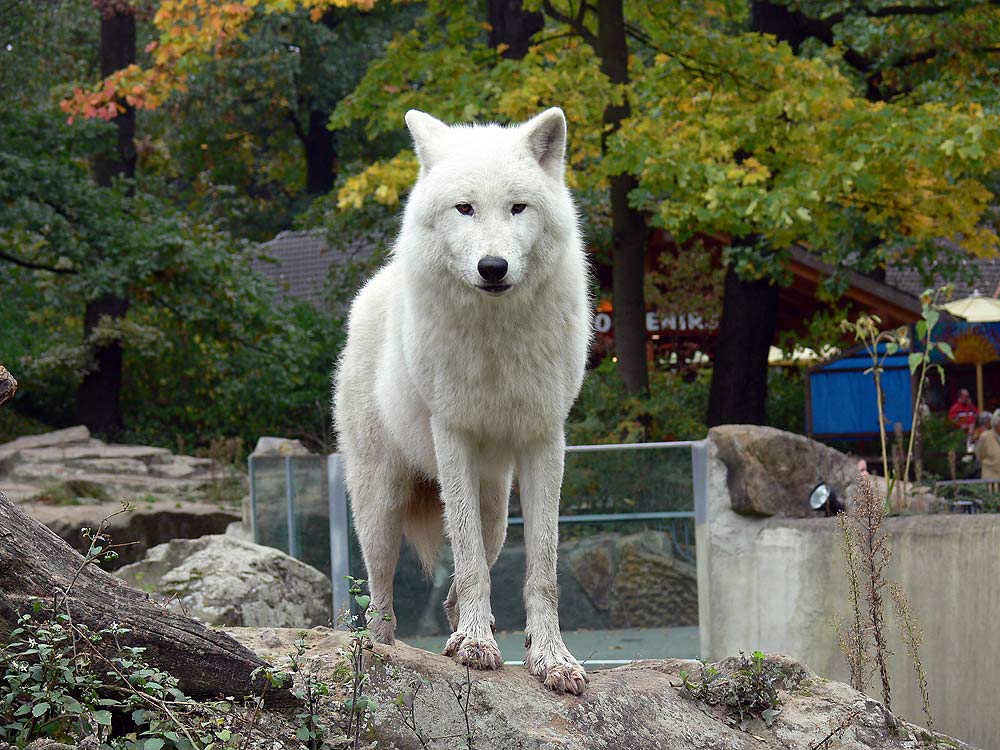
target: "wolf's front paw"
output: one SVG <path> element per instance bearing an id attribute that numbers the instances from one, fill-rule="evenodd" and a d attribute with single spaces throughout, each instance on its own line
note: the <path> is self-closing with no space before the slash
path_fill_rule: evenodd
<path id="1" fill-rule="evenodd" d="M 579 695 L 583 693 L 589 678 L 585 670 L 568 651 L 562 643 L 548 649 L 533 645 L 529 646 L 525 660 L 531 674 L 540 679 L 544 686 L 560 694 L 565 693 Z"/>
<path id="2" fill-rule="evenodd" d="M 458 630 L 460 619 L 460 612 L 457 600 L 451 593 L 443 603 L 443 607 L 451 629 L 454 632 Z M 491 613 L 490 618 L 490 627 L 492 632 L 496 633 L 496 626 L 495 617 Z"/>
<path id="3" fill-rule="evenodd" d="M 376 613 L 369 616 L 367 623 L 369 629 L 371 633 L 372 640 L 376 643 L 387 645 L 394 645 L 395 641 L 396 619 L 394 615 L 388 620 Z"/>
<path id="4" fill-rule="evenodd" d="M 451 635 L 444 649 L 444 654 L 450 656 L 456 656 L 459 662 L 475 669 L 486 670 L 492 670 L 499 669 L 502 664 L 502 657 L 495 640 L 474 639 L 461 632 L 456 632 Z"/>

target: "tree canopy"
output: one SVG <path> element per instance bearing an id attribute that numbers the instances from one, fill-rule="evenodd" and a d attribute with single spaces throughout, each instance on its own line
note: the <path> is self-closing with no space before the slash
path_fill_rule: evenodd
<path id="1" fill-rule="evenodd" d="M 996 251 L 996 178 L 1000 153 L 1000 7 L 986 0 L 821 0 L 628 2 L 621 0 L 525 0 L 533 37 L 514 52 L 487 22 L 497 8 L 455 0 L 400 4 L 370 0 L 161 0 L 152 4 L 63 0 L 59 9 L 14 3 L 4 42 L 12 64 L 0 67 L 0 88 L 22 111 L 4 115 L 0 163 L 0 261 L 37 280 L 49 313 L 79 321 L 67 306 L 107 292 L 136 300 L 127 324 L 162 328 L 168 318 L 206 326 L 197 335 L 256 347 L 280 328 L 294 341 L 293 322 L 254 312 L 258 282 L 236 267 L 244 239 L 263 240 L 290 225 L 331 227 L 334 241 L 360 231 L 391 235 L 389 219 L 418 173 L 402 120 L 407 109 L 419 108 L 447 121 L 520 121 L 553 104 L 563 107 L 570 122 L 568 169 L 594 253 L 620 277 L 638 270 L 640 284 L 615 293 L 615 338 L 628 294 L 641 313 L 644 294 L 662 308 L 669 266 L 642 279 L 642 263 L 623 264 L 622 227 L 642 223 L 628 250 L 641 256 L 649 229 L 659 229 L 676 243 L 676 255 L 697 254 L 683 269 L 723 293 L 722 305 L 704 309 L 724 321 L 717 345 L 735 360 L 766 368 L 760 349 L 741 350 L 726 322 L 726 307 L 767 308 L 752 301 L 786 281 L 789 249 L 803 246 L 835 268 L 878 274 L 889 264 L 913 265 L 927 273 Z M 99 79 L 96 55 L 98 18 L 125 13 L 138 18 L 136 62 Z M 99 187 L 91 174 L 92 162 L 115 150 L 112 123 L 133 108 L 137 114 L 138 177 Z M 617 364 L 630 390 L 642 390 L 645 361 L 645 349 L 634 349 Z M 765 346 L 775 338 L 771 313 L 747 319 Z M 842 291 L 843 275 L 833 274 L 820 290 L 831 301 Z M 722 247 L 723 279 L 707 247 Z M 63 344 L 45 350 L 73 351 L 68 334 Z M 320 337 L 337 345 L 332 326 Z"/>

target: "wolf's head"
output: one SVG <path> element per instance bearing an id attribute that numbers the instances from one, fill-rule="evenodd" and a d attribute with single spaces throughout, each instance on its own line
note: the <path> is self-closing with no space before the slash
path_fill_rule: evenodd
<path id="1" fill-rule="evenodd" d="M 470 295 L 501 296 L 513 289 L 529 289 L 548 276 L 562 254 L 571 251 L 578 229 L 573 203 L 564 182 L 564 156 L 566 140 L 566 120 L 560 108 L 551 108 L 523 124 L 509 127 L 494 125 L 450 126 L 422 112 L 412 109 L 405 117 L 420 163 L 420 175 L 407 203 L 402 236 L 406 239 L 397 246 L 397 252 L 411 269 L 458 281 Z"/>

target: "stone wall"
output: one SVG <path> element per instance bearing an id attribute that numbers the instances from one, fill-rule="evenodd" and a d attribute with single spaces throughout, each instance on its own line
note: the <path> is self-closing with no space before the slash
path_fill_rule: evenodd
<path id="1" fill-rule="evenodd" d="M 738 514 L 733 509 L 726 466 L 713 439 L 708 440 L 707 513 L 697 528 L 701 656 L 711 660 L 743 650 L 779 651 L 807 663 L 827 678 L 845 680 L 848 673 L 835 641 L 833 618 L 849 616 L 849 607 L 836 519 L 799 519 Z M 886 576 L 903 584 L 923 628 L 925 640 L 921 653 L 928 678 L 935 728 L 981 747 L 1000 747 L 1000 722 L 994 709 L 1000 688 L 1000 516 L 939 514 L 888 518 L 893 556 Z M 921 721 L 920 697 L 911 664 L 895 631 L 895 620 L 889 614 L 893 711 L 909 720 Z"/>

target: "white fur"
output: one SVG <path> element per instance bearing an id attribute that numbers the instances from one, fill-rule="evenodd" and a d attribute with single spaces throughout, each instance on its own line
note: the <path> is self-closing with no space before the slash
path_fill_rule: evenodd
<path id="1" fill-rule="evenodd" d="M 525 584 L 529 669 L 551 688 L 580 693 L 587 676 L 563 644 L 558 625 L 556 570 L 558 505 L 563 471 L 564 421 L 581 385 L 590 338 L 590 305 L 587 292 L 587 267 L 574 207 L 563 176 L 566 125 L 562 111 L 554 108 L 515 128 L 495 125 L 449 126 L 419 111 L 405 116 L 421 162 L 420 175 L 408 201 L 391 261 L 359 292 L 350 312 L 347 342 L 336 373 L 334 412 L 355 523 L 367 567 L 374 610 L 392 613 L 392 581 L 404 533 L 428 568 L 446 531 L 454 551 L 455 577 L 446 606 L 454 630 L 445 651 L 478 668 L 498 668 L 502 661 L 492 631 L 489 571 L 504 541 L 512 476 L 518 475 L 525 521 L 527 568 Z M 487 255 L 507 260 L 509 289 L 499 294 L 483 291 L 477 263 Z M 393 642 L 395 618 L 371 624 L 379 641 Z M 474 216 L 460 214 L 457 204 L 471 204 Z M 512 214 L 514 204 L 526 204 L 522 213 Z"/>

